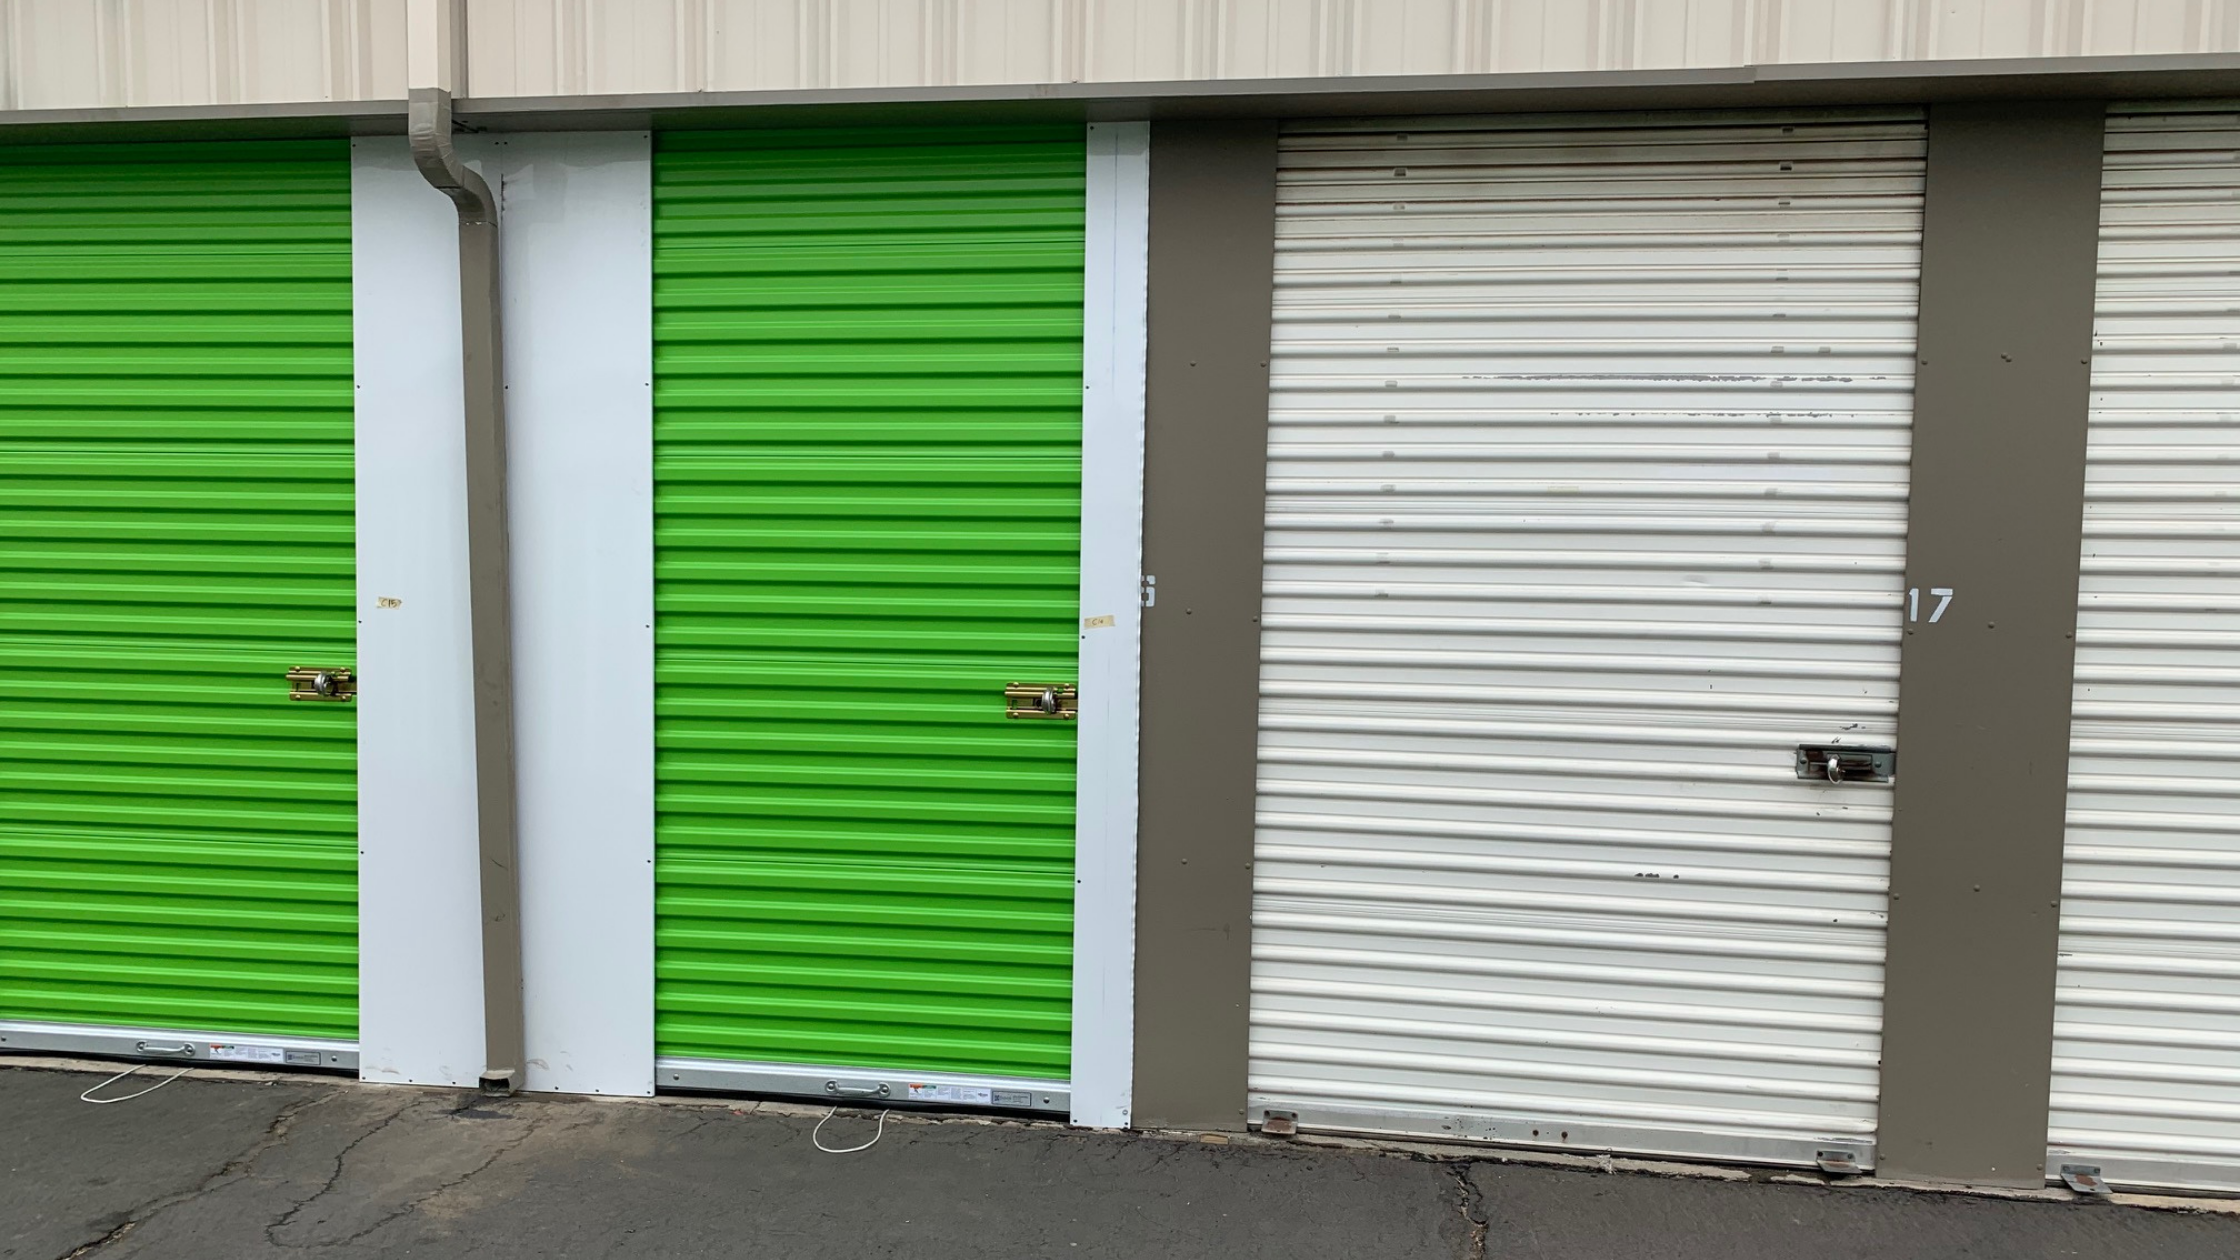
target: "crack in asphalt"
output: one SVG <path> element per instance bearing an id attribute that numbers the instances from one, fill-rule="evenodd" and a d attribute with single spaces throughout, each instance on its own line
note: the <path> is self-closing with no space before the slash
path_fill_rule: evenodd
<path id="1" fill-rule="evenodd" d="M 192 1189 L 141 1209 L 150 1215 L 208 1192 L 244 1172 L 265 1153 L 285 1144 L 297 1120 L 303 1113 L 332 1100 L 344 1093 L 344 1087 L 337 1086 L 326 1093 L 287 1104 L 278 1111 L 263 1133 L 247 1147 L 230 1158 L 216 1171 Z"/>
<path id="2" fill-rule="evenodd" d="M 336 1173 L 321 1190 L 288 1212 L 284 1218 L 267 1225 L 265 1231 L 268 1242 L 276 1247 L 292 1250 L 346 1246 L 361 1240 L 470 1181 L 526 1142 L 546 1125 L 541 1117 L 502 1115 L 522 1120 L 523 1130 L 510 1140 L 492 1150 L 486 1158 L 472 1168 L 405 1202 L 369 1225 L 342 1238 L 331 1241 L 305 1244 L 283 1242 L 274 1234 L 305 1207 L 332 1189 L 340 1179 L 343 1161 L 338 1155 Z M 351 1143 L 344 1154 L 397 1118 L 393 1115 L 390 1120 Z M 448 1114 L 456 1116 L 466 1109 L 462 1108 Z"/>
<path id="3" fill-rule="evenodd" d="M 1488 1248 L 1489 1220 L 1483 1195 L 1470 1176 L 1474 1163 L 1465 1160 L 1445 1164 L 1458 1186 L 1458 1210 L 1467 1228 L 1464 1256 L 1465 1260 L 1485 1260 Z"/>
<path id="4" fill-rule="evenodd" d="M 78 1246 L 64 1255 L 60 1260 L 77 1260 L 121 1238 L 136 1228 L 138 1222 L 128 1219 L 101 1236 Z"/>
<path id="5" fill-rule="evenodd" d="M 163 1212 L 215 1190 L 242 1173 L 265 1152 L 284 1144 L 297 1118 L 304 1112 L 340 1096 L 346 1087 L 338 1085 L 324 1093 L 296 1100 L 281 1107 L 257 1138 L 190 1189 L 154 1199 L 126 1210 L 124 1221 L 101 1236 L 79 1245 L 57 1260 L 80 1260 L 105 1248 Z"/>
<path id="6" fill-rule="evenodd" d="M 334 1168 L 319 1188 L 287 1209 L 282 1215 L 266 1225 L 265 1230 L 268 1242 L 275 1246 L 287 1246 L 273 1236 L 275 1231 L 286 1227 L 300 1213 L 313 1203 L 336 1189 L 344 1173 L 348 1156 L 366 1141 L 386 1130 L 413 1109 L 412 1101 L 408 1101 L 379 1122 L 345 1144 L 334 1156 Z"/>
<path id="7" fill-rule="evenodd" d="M 721 1117 L 717 1115 L 710 1115 L 700 1119 L 686 1128 L 672 1135 L 669 1140 L 674 1141 L 683 1139 L 697 1133 L 715 1123 Z"/>

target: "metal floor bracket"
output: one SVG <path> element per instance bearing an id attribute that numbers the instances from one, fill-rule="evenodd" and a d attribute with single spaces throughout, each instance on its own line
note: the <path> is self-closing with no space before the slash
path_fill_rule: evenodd
<path id="1" fill-rule="evenodd" d="M 1863 1173 L 1857 1156 L 1854 1152 L 1839 1150 L 1822 1150 L 1815 1153 L 1815 1161 L 1822 1173 L 1834 1176 L 1858 1176 Z"/>
<path id="2" fill-rule="evenodd" d="M 2095 1165 L 2073 1164 L 2062 1164 L 2059 1169 L 2060 1178 L 2070 1190 L 2081 1195 L 2103 1197 L 2112 1196 L 2112 1190 L 2102 1178 L 2100 1166 Z"/>

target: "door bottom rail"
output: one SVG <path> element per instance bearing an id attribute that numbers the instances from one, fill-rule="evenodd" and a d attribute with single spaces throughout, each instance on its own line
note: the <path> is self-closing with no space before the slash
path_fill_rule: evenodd
<path id="1" fill-rule="evenodd" d="M 279 1069 L 308 1069 L 356 1073 L 359 1067 L 359 1048 L 355 1041 L 287 1035 L 51 1023 L 31 1021 L 0 1021 L 0 1054 L 43 1054 L 124 1059 L 148 1062 L 170 1062 L 198 1066 L 225 1066 Z"/>
<path id="2" fill-rule="evenodd" d="M 656 1081 L 658 1090 L 772 1095 L 807 1100 L 875 1106 L 953 1107 L 1069 1115 L 1072 1107 L 1069 1082 L 979 1075 L 688 1058 L 664 1057 L 656 1059 Z"/>

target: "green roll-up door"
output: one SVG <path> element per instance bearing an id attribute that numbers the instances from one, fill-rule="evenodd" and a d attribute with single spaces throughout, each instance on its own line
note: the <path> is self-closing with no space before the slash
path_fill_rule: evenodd
<path id="1" fill-rule="evenodd" d="M 286 669 L 353 663 L 353 424 L 349 155 L 346 141 L 0 148 L 0 1028 L 53 1024 L 356 1037 L 355 720 L 350 704 L 289 702 Z"/>
<path id="2" fill-rule="evenodd" d="M 1076 679 L 1079 554 L 1085 143 L 1080 127 L 675 134 L 660 138 L 655 159 L 658 1049 L 661 1056 L 1066 1079 L 1070 1053 L 1075 735 L 1069 722 L 1004 718 L 1004 685 Z"/>

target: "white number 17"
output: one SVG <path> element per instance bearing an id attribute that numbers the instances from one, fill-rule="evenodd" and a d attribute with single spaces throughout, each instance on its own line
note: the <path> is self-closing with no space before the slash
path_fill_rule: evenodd
<path id="1" fill-rule="evenodd" d="M 1937 600 L 1927 620 L 1931 623 L 1938 622 L 1952 602 L 1954 595 L 1954 588 L 1929 588 L 1929 594 Z M 1921 588 L 1915 587 L 1907 591 L 1907 621 L 1919 621 Z"/>

